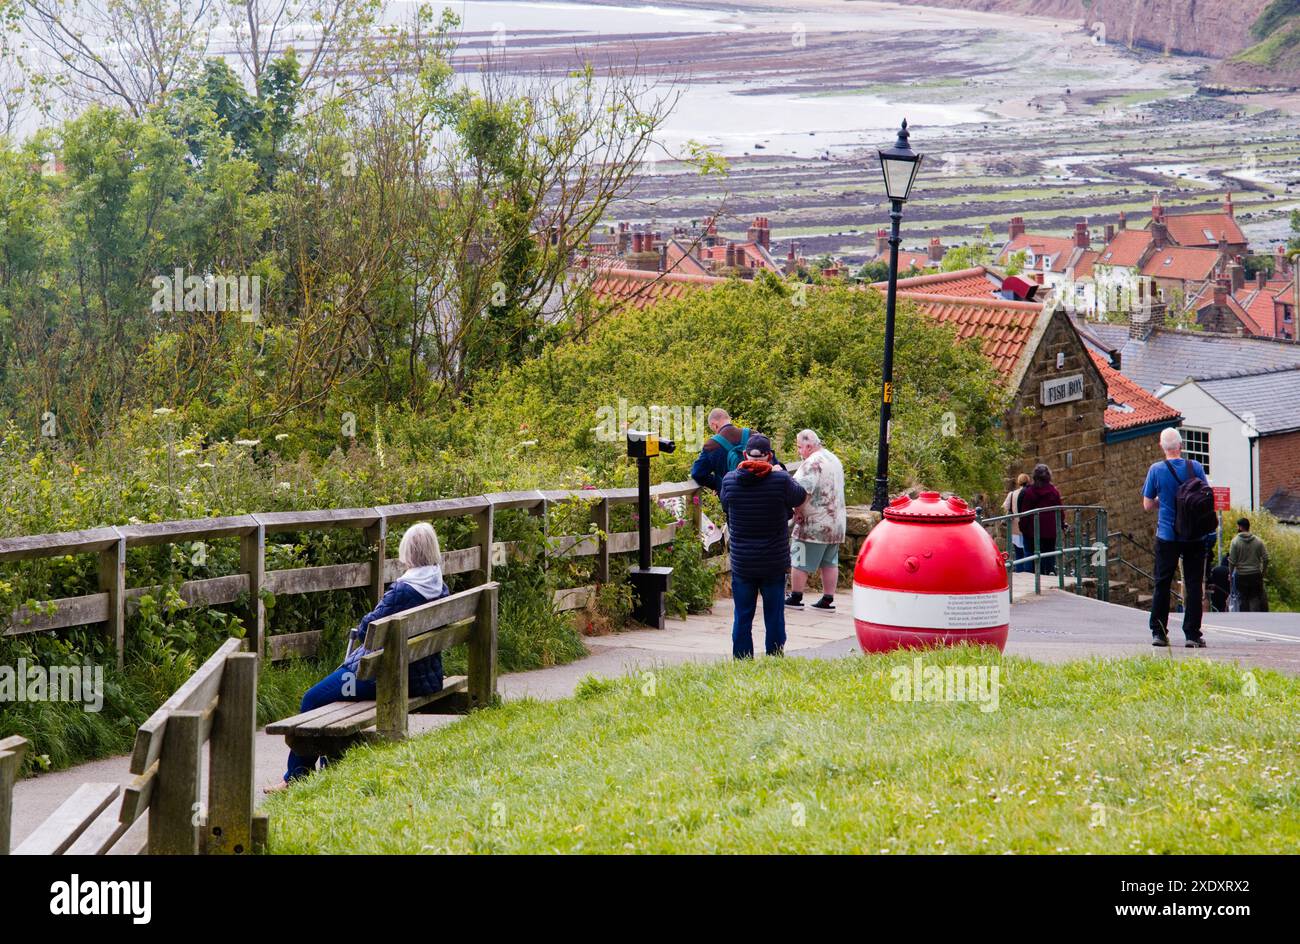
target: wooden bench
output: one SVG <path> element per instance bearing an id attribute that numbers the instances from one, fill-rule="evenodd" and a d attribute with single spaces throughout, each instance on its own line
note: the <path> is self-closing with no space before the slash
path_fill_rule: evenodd
<path id="1" fill-rule="evenodd" d="M 497 582 L 489 582 L 369 623 L 364 644 L 366 651 L 357 669 L 357 679 L 376 681 L 376 699 L 335 702 L 268 725 L 266 733 L 283 735 L 289 748 L 304 755 L 336 758 L 358 741 L 397 740 L 407 737 L 409 713 L 459 713 L 492 705 L 497 695 Z M 411 663 L 446 650 L 461 643 L 468 643 L 468 675 L 445 678 L 441 692 L 410 696 L 408 670 Z"/>
<path id="2" fill-rule="evenodd" d="M 265 846 L 267 820 L 253 811 L 254 750 L 258 656 L 242 650 L 245 642 L 232 638 L 227 641 L 137 730 L 130 768 L 134 778 L 126 787 L 116 783 L 85 783 L 12 852 L 16 854 L 192 854 L 249 853 Z M 12 785 L 27 742 L 19 737 L 0 740 L 0 853 L 8 852 Z M 200 803 L 204 746 L 209 748 L 207 805 Z"/>

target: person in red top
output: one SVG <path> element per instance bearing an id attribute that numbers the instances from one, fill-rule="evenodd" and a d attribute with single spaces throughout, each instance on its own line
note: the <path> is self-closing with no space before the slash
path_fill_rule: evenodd
<path id="1" fill-rule="evenodd" d="M 1052 483 L 1051 471 L 1044 463 L 1034 466 L 1031 484 L 1023 488 L 1020 494 L 1018 505 L 1020 512 L 1051 508 L 1062 504 L 1061 494 Z M 1038 522 L 1038 551 L 1045 553 L 1056 551 L 1057 540 L 1056 512 L 1042 511 L 1035 515 L 1025 515 L 1020 518 L 1020 529 L 1024 539 L 1026 553 L 1032 555 L 1035 551 L 1035 518 Z M 1041 561 L 1040 572 L 1044 574 L 1056 574 L 1056 557 L 1048 557 Z"/>

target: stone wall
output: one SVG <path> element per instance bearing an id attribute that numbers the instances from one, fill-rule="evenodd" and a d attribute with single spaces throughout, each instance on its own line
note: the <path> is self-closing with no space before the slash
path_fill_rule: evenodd
<path id="1" fill-rule="evenodd" d="M 1107 403 L 1106 385 L 1064 312 L 1056 309 L 1009 409 L 1004 424 L 1008 437 L 1021 446 L 1021 453 L 1005 471 L 1005 488 L 1011 489 L 1019 472 L 1031 473 L 1035 463 L 1047 463 L 1064 504 L 1105 504 L 1107 495 L 1104 444 L 1104 415 Z M 1081 374 L 1085 382 L 1083 399 L 1048 407 L 1040 403 L 1041 382 Z M 990 516 L 999 514 L 1003 495 L 991 496 L 987 509 Z M 1063 365 L 1057 368 L 1057 355 L 1063 355 Z"/>
<path id="2" fill-rule="evenodd" d="M 1159 430 L 1142 436 L 1110 443 L 1105 446 L 1106 466 L 1108 529 L 1112 532 L 1121 531 L 1133 536 L 1133 542 L 1117 539 L 1112 543 L 1112 558 L 1120 556 L 1148 574 L 1154 573 L 1153 549 L 1155 537 L 1156 513 L 1144 511 L 1141 492 L 1149 466 L 1163 456 L 1158 443 Z M 1112 596 L 1112 602 L 1135 603 L 1139 595 L 1150 595 L 1152 584 L 1131 568 L 1112 564 L 1110 571 L 1110 581 L 1132 588 L 1132 592 Z"/>

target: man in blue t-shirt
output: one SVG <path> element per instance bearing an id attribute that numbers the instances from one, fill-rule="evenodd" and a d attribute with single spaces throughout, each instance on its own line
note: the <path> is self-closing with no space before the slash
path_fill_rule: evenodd
<path id="1" fill-rule="evenodd" d="M 1174 427 L 1163 429 L 1159 442 L 1166 458 L 1152 464 L 1147 474 L 1143 490 L 1143 504 L 1145 511 L 1158 510 L 1155 550 L 1155 587 L 1149 624 L 1155 646 L 1168 646 L 1168 620 L 1173 579 L 1181 559 L 1184 585 L 1184 607 L 1183 630 L 1188 648 L 1203 648 L 1205 644 L 1201 630 L 1203 606 L 1202 595 L 1206 548 L 1203 536 L 1187 541 L 1179 541 L 1175 530 L 1177 493 L 1180 485 L 1193 475 L 1209 483 L 1200 462 L 1182 458 L 1182 437 Z"/>

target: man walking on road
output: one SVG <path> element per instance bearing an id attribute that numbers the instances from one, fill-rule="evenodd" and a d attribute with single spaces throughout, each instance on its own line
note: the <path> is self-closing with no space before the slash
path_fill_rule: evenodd
<path id="1" fill-rule="evenodd" d="M 1181 560 L 1184 585 L 1184 607 L 1183 630 L 1188 648 L 1203 648 L 1205 644 L 1201 630 L 1203 606 L 1202 583 L 1205 571 L 1205 543 L 1203 533 L 1182 541 L 1176 531 L 1178 494 L 1181 485 L 1193 476 L 1209 484 L 1200 462 L 1182 458 L 1182 436 L 1171 426 L 1162 431 L 1159 442 L 1166 458 L 1152 464 L 1147 474 L 1143 490 L 1143 506 L 1146 511 L 1158 510 L 1155 550 L 1155 587 L 1149 624 L 1155 646 L 1168 647 L 1168 625 L 1173 579 Z"/>
<path id="2" fill-rule="evenodd" d="M 788 523 L 793 510 L 804 503 L 808 494 L 785 470 L 774 466 L 770 443 L 766 436 L 756 433 L 749 437 L 744 460 L 722 480 L 720 499 L 727 516 L 732 587 L 734 601 L 733 656 L 738 659 L 753 657 L 752 623 L 759 595 L 763 601 L 767 655 L 782 655 L 786 639 L 783 602 L 786 574 L 790 567 L 790 549 Z"/>
<path id="3" fill-rule="evenodd" d="M 1268 604 L 1264 581 L 1269 561 L 1269 556 L 1265 543 L 1250 531 L 1250 520 L 1243 517 L 1238 520 L 1238 533 L 1231 542 L 1228 557 L 1229 565 L 1235 577 L 1241 612 L 1268 612 Z"/>

